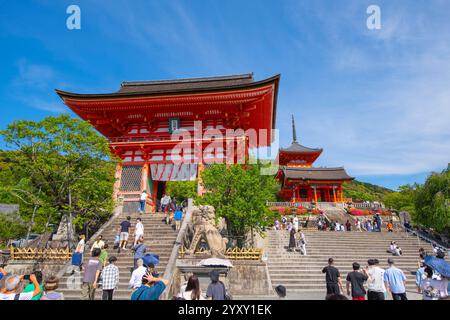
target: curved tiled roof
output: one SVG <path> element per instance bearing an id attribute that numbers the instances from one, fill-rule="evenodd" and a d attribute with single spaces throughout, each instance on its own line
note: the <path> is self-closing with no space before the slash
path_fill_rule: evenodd
<path id="1" fill-rule="evenodd" d="M 140 93 L 144 92 L 148 93 L 153 92 L 159 92 L 175 90 L 179 90 L 207 88 L 219 88 L 252 83 L 254 81 L 252 72 L 248 74 L 212 77 L 192 78 L 168 80 L 162 80 L 122 82 L 121 86 L 117 93 Z"/>
<path id="2" fill-rule="evenodd" d="M 285 178 L 291 179 L 312 180 L 353 180 L 354 178 L 348 175 L 343 167 L 329 168 L 315 168 L 309 167 L 311 168 L 293 167 L 282 167 L 283 175 L 284 173 Z"/>
<path id="3" fill-rule="evenodd" d="M 318 148 L 309 148 L 302 145 L 301 145 L 295 141 L 289 147 L 285 148 L 280 148 L 280 151 L 287 152 L 322 152 L 323 150 L 324 149 Z"/>

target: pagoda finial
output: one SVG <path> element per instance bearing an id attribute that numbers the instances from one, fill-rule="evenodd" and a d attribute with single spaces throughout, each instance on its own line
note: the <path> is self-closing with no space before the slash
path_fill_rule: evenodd
<path id="1" fill-rule="evenodd" d="M 292 127 L 293 139 L 293 143 L 296 143 L 297 141 L 296 133 L 295 124 L 294 117 L 292 113 Z"/>

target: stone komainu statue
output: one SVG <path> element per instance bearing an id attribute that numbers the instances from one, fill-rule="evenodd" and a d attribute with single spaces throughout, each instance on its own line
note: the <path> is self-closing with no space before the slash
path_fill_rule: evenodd
<path id="1" fill-rule="evenodd" d="M 206 241 L 210 252 L 213 257 L 223 258 L 225 253 L 226 247 L 228 240 L 222 237 L 215 222 L 215 212 L 213 206 L 199 206 L 193 208 L 192 217 L 192 228 L 193 236 L 188 249 L 187 253 L 191 254 L 195 252 L 202 239 Z"/>

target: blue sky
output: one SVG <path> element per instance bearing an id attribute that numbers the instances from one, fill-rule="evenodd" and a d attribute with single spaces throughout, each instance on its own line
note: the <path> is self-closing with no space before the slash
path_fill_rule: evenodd
<path id="1" fill-rule="evenodd" d="M 91 93 L 116 91 L 123 80 L 143 80 L 222 75 L 253 72 L 257 80 L 281 73 L 277 119 L 282 147 L 291 143 L 290 116 L 295 115 L 299 142 L 310 147 L 322 147 L 324 151 L 316 166 L 345 166 L 348 172 L 359 179 L 393 188 L 405 183 L 422 182 L 431 171 L 442 171 L 450 160 L 450 21 L 448 17 L 450 2 L 443 0 L 382 1 L 378 0 L 302 1 L 199 1 L 87 1 L 10 1 L 0 0 L 0 105 L 1 109 L 0 128 L 17 119 L 37 119 L 67 111 L 52 89 L 58 88 L 70 91 Z M 67 30 L 66 25 L 66 9 L 71 3 L 81 7 L 81 30 Z M 367 7 L 376 3 L 381 9 L 381 30 L 370 30 L 366 27 Z"/>

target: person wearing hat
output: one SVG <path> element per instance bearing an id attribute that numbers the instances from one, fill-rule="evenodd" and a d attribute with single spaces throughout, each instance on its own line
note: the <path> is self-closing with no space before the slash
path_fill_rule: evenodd
<path id="1" fill-rule="evenodd" d="M 394 259 L 389 257 L 388 262 L 389 268 L 385 270 L 384 276 L 385 286 L 387 290 L 391 292 L 393 300 L 407 300 L 405 284 L 406 284 L 406 277 L 402 270 L 394 266 Z"/>
<path id="2" fill-rule="evenodd" d="M 219 276 L 220 276 L 219 272 L 215 270 L 213 270 L 210 274 L 211 283 L 209 285 L 207 289 L 206 296 L 207 299 L 212 300 L 225 300 L 226 289 L 225 288 L 224 283 L 219 280 Z"/>
<path id="3" fill-rule="evenodd" d="M 58 289 L 59 283 L 59 279 L 54 276 L 50 276 L 45 282 L 44 288 L 44 292 L 41 297 L 40 300 L 64 300 L 64 296 L 63 293 L 57 292 L 55 291 Z"/>

